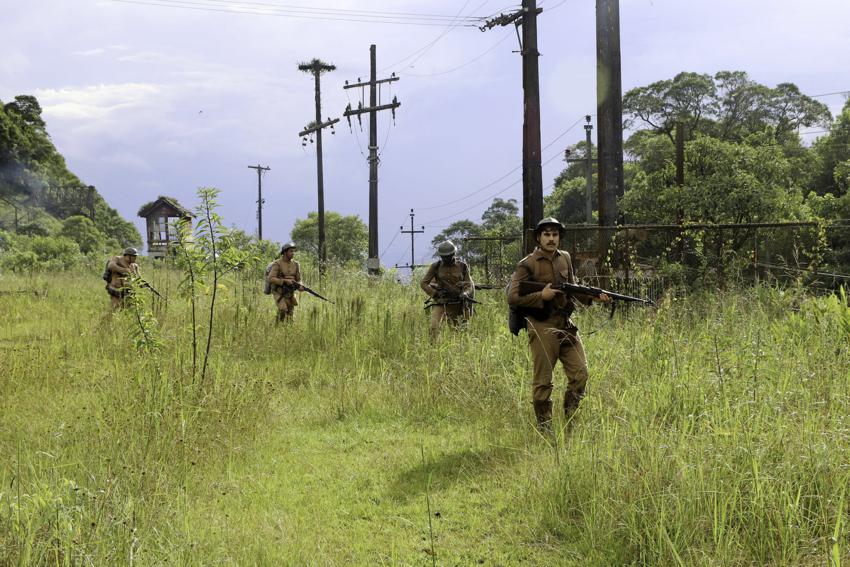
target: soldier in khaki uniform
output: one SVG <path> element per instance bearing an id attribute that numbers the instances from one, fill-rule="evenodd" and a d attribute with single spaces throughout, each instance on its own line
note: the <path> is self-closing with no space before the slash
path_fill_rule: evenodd
<path id="1" fill-rule="evenodd" d="M 559 360 L 563 364 L 568 380 L 563 403 L 565 417 L 569 420 L 584 395 L 588 375 L 586 359 L 577 327 L 570 319 L 576 300 L 588 305 L 593 301 L 610 302 L 610 298 L 604 294 L 598 297 L 580 295 L 568 296 L 559 290 L 552 289 L 551 284 L 576 282 L 569 254 L 558 247 L 565 227 L 556 219 L 551 217 L 540 220 L 533 234 L 538 245 L 533 252 L 521 260 L 512 276 L 508 292 L 508 300 L 511 305 L 523 308 L 526 318 L 526 324 L 533 363 L 532 399 L 539 430 L 546 432 L 551 431 L 552 409 L 551 394 L 553 387 L 552 380 L 554 367 Z M 527 280 L 548 284 L 542 291 L 519 296 L 518 283 Z"/>
<path id="2" fill-rule="evenodd" d="M 114 256 L 109 262 L 107 268 L 110 274 L 109 279 L 106 285 L 106 289 L 110 297 L 113 310 L 116 311 L 122 309 L 125 305 L 125 301 L 130 291 L 125 288 L 125 279 L 131 274 L 139 275 L 139 265 L 136 263 L 138 252 L 135 248 L 129 247 L 123 251 L 122 256 Z"/>
<path id="3" fill-rule="evenodd" d="M 268 281 L 271 285 L 272 292 L 278 311 L 278 321 L 292 321 L 294 317 L 295 307 L 299 304 L 294 291 L 303 291 L 301 284 L 301 273 L 299 263 L 293 259 L 296 249 L 295 243 L 287 243 L 282 247 L 280 258 L 274 262 L 268 275 Z"/>
<path id="4" fill-rule="evenodd" d="M 436 250 L 441 259 L 432 264 L 420 282 L 420 286 L 423 290 L 432 300 L 431 308 L 430 331 L 432 339 L 437 339 L 442 320 L 447 320 L 453 327 L 470 318 L 472 313 L 472 304 L 464 299 L 474 296 L 474 284 L 470 276 L 468 266 L 464 262 L 454 258 L 458 248 L 450 241 L 443 241 Z"/>

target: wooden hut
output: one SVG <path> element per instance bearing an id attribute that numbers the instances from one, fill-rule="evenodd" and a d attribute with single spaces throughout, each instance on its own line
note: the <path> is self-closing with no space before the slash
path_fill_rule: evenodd
<path id="1" fill-rule="evenodd" d="M 177 220 L 184 219 L 191 220 L 194 216 L 189 210 L 185 208 L 175 199 L 160 195 L 156 200 L 142 206 L 138 212 L 138 216 L 146 219 L 147 227 L 146 234 L 148 246 L 147 252 L 150 257 L 157 258 L 164 258 L 170 245 L 176 241 Z"/>

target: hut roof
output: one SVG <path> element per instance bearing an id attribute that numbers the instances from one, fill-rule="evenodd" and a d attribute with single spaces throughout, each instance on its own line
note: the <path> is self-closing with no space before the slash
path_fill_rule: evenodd
<path id="1" fill-rule="evenodd" d="M 174 198 L 166 196 L 160 196 L 155 200 L 147 203 L 141 207 L 137 213 L 139 217 L 147 218 L 155 209 L 161 206 L 169 207 L 175 210 L 183 217 L 194 217 L 195 215 L 190 211 L 184 207 Z"/>

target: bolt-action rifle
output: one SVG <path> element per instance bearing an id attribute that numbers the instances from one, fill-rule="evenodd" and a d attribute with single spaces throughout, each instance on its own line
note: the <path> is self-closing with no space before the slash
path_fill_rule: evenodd
<path id="1" fill-rule="evenodd" d="M 467 293 L 463 293 L 456 291 L 452 291 L 440 289 L 434 293 L 434 295 L 425 300 L 425 305 L 424 310 L 436 305 L 462 305 L 465 307 L 472 304 L 482 304 L 473 298 Z"/>
<path id="2" fill-rule="evenodd" d="M 634 297 L 598 288 L 571 283 L 551 284 L 551 289 L 558 290 L 569 296 L 576 294 L 580 294 L 593 297 L 598 297 L 604 294 L 612 299 L 610 317 L 613 317 L 618 302 L 637 302 L 649 305 L 655 305 L 651 300 Z M 550 316 L 552 312 L 551 306 L 540 309 L 509 305 L 508 316 L 508 326 L 511 333 L 517 336 L 521 329 L 526 328 L 526 316 L 544 319 Z M 521 296 L 540 291 L 546 287 L 546 283 L 525 280 L 518 283 L 518 292 Z M 565 309 L 568 316 L 573 312 L 574 304 L 570 301 Z"/>
<path id="3" fill-rule="evenodd" d="M 163 296 L 149 283 L 145 280 L 143 278 L 139 277 L 138 279 L 140 286 L 148 289 L 158 297 L 163 299 Z"/>
<path id="4" fill-rule="evenodd" d="M 335 305 L 335 302 L 323 296 L 302 283 L 298 282 L 291 284 L 283 284 L 284 292 L 287 293 L 294 292 L 295 290 L 299 290 L 304 291 L 322 300 L 330 303 Z"/>
<path id="5" fill-rule="evenodd" d="M 564 282 L 560 284 L 552 284 L 551 288 L 562 292 L 568 295 L 575 295 L 577 294 L 598 297 L 604 294 L 611 298 L 614 302 L 618 301 L 627 302 L 638 302 L 649 305 L 654 305 L 654 302 L 650 300 L 617 293 L 599 288 Z M 545 288 L 547 284 L 539 282 L 525 280 L 520 282 L 518 290 L 520 297 L 535 292 L 540 291 Z"/>

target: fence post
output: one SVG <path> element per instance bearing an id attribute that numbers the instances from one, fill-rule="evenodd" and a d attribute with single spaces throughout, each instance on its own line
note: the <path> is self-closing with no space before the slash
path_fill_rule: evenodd
<path id="1" fill-rule="evenodd" d="M 753 259 L 754 281 L 756 285 L 759 283 L 758 260 L 758 228 L 753 228 Z"/>

